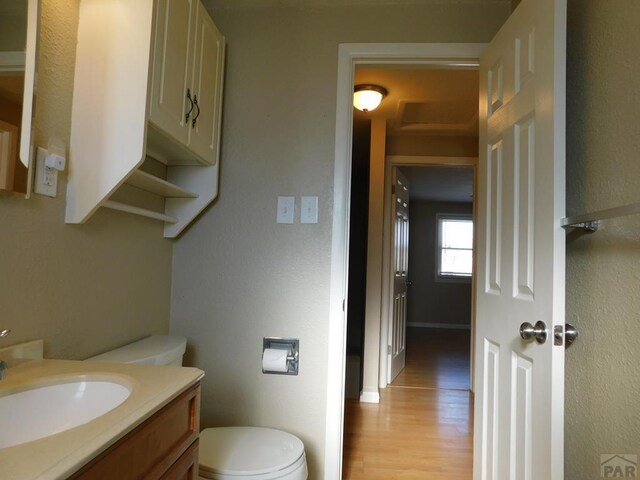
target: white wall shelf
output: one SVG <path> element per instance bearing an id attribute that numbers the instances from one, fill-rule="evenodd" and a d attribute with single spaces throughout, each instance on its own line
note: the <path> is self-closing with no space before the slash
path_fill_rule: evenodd
<path id="1" fill-rule="evenodd" d="M 137 215 L 162 221 L 172 224 L 176 224 L 179 220 L 177 218 L 158 212 L 127 204 L 110 200 L 103 201 L 102 207 L 120 211 Z"/>
<path id="2" fill-rule="evenodd" d="M 125 183 L 132 186 L 151 193 L 168 198 L 198 198 L 198 194 L 185 189 L 177 185 L 175 185 L 154 175 L 145 172 L 141 170 L 135 170 L 127 180 Z"/>

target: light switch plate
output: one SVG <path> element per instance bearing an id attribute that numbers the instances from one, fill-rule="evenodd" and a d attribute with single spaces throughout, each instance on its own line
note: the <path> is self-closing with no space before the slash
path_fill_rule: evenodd
<path id="1" fill-rule="evenodd" d="M 318 224 L 318 196 L 302 196 L 301 199 L 301 223 L 306 224 Z"/>
<path id="2" fill-rule="evenodd" d="M 295 201 L 295 197 L 291 196 L 278 196 L 277 209 L 277 223 L 282 224 L 294 224 Z"/>

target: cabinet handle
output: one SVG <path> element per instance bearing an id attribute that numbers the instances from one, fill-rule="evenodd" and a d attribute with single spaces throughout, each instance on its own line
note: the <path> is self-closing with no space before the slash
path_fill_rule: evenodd
<path id="1" fill-rule="evenodd" d="M 193 102 L 196 108 L 197 108 L 197 112 L 195 116 L 192 120 L 192 128 L 195 128 L 196 122 L 200 114 L 200 110 L 197 99 L 197 95 L 194 95 L 194 99 Z"/>
<path id="2" fill-rule="evenodd" d="M 187 89 L 186 98 L 189 100 L 190 104 L 190 108 L 186 115 L 185 121 L 188 122 L 189 120 L 190 115 L 194 107 L 194 103 L 191 97 L 191 94 L 189 89 Z"/>

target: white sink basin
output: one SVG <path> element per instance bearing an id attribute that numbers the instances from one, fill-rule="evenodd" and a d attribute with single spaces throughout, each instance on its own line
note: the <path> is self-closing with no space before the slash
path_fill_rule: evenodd
<path id="1" fill-rule="evenodd" d="M 121 383 L 103 379 L 97 380 L 87 379 L 75 380 L 66 379 L 53 384 L 29 387 L 0 397 L 0 448 L 10 447 L 42 438 L 82 425 L 107 413 L 125 401 L 131 393 L 131 389 Z"/>

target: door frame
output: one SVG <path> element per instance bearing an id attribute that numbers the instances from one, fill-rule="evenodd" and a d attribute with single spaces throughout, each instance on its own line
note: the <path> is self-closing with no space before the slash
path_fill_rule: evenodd
<path id="1" fill-rule="evenodd" d="M 437 65 L 447 66 L 478 65 L 478 60 L 486 45 L 482 43 L 370 43 L 366 44 L 339 44 L 338 63 L 333 208 L 332 217 L 331 261 L 329 311 L 325 450 L 324 476 L 333 479 L 342 477 L 343 426 L 344 422 L 344 389 L 346 350 L 346 306 L 348 279 L 349 216 L 350 198 L 352 128 L 353 118 L 352 101 L 355 65 L 362 64 Z"/>

